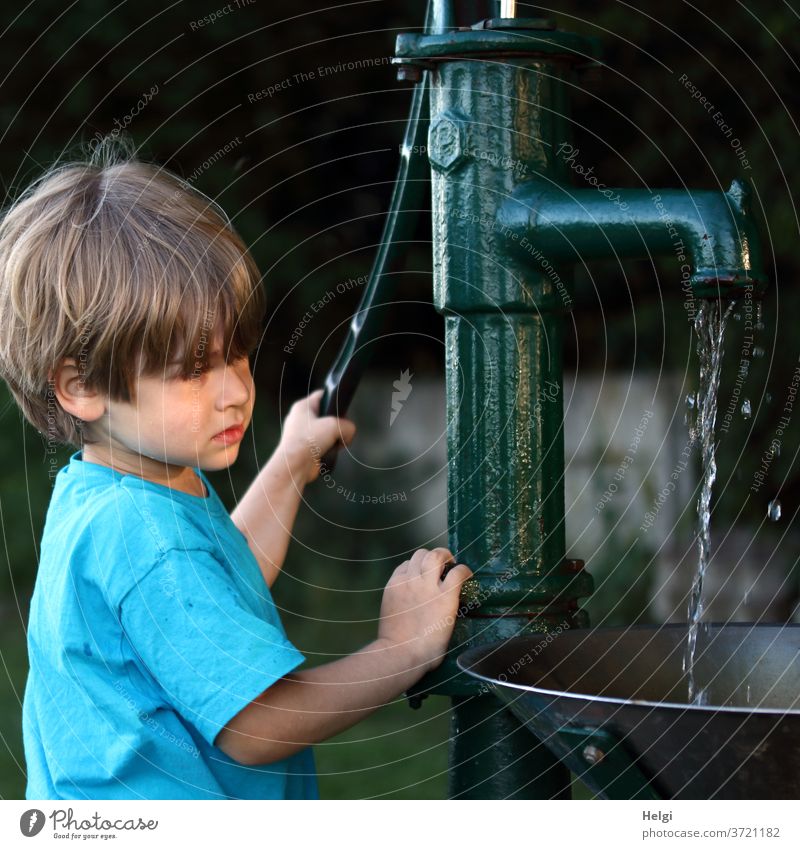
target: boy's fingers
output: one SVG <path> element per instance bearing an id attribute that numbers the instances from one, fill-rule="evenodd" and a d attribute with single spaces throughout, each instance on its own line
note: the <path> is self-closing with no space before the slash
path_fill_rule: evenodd
<path id="1" fill-rule="evenodd" d="M 347 419 L 337 419 L 339 431 L 339 438 L 348 446 L 353 440 L 357 430 L 355 424 L 351 421 Z"/>
<path id="2" fill-rule="evenodd" d="M 317 389 L 309 395 L 307 400 L 312 411 L 318 416 L 320 411 L 322 395 L 324 394 L 324 389 Z"/>
<path id="3" fill-rule="evenodd" d="M 408 567 L 408 561 L 404 561 L 395 568 L 389 580 L 389 584 L 393 582 L 396 584 L 402 581 L 406 575 Z"/>
<path id="4" fill-rule="evenodd" d="M 420 549 L 415 551 L 409 562 L 409 571 L 415 573 L 420 573 L 422 569 L 422 565 L 425 559 L 430 552 L 426 549 Z"/>
<path id="5" fill-rule="evenodd" d="M 430 552 L 425 559 L 421 569 L 422 574 L 426 575 L 428 574 L 435 575 L 437 580 L 441 579 L 447 563 L 454 562 L 454 558 L 451 552 L 447 548 L 439 547 Z"/>
<path id="6" fill-rule="evenodd" d="M 444 577 L 442 584 L 442 589 L 449 590 L 459 587 L 467 580 L 473 576 L 472 570 L 464 564 L 458 564 L 449 570 Z"/>
<path id="7" fill-rule="evenodd" d="M 348 446 L 353 440 L 356 432 L 356 428 L 354 424 L 348 420 L 331 417 L 324 417 L 319 420 L 322 424 L 322 429 L 318 431 L 317 439 L 330 447 L 332 447 L 340 443 Z"/>

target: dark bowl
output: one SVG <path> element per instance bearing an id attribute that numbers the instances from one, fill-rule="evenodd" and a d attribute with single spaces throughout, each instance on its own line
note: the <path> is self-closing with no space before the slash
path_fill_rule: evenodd
<path id="1" fill-rule="evenodd" d="M 704 693 L 704 704 L 689 704 L 687 679 L 682 667 L 688 630 L 686 625 L 564 630 L 526 636 L 471 649 L 458 657 L 458 666 L 492 690 L 522 722 L 599 795 L 608 798 L 678 798 L 697 799 L 800 798 L 800 625 L 735 624 L 701 624 L 696 647 L 695 680 Z"/>

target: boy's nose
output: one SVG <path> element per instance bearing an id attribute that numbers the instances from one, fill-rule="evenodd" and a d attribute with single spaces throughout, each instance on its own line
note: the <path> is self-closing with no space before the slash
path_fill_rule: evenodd
<path id="1" fill-rule="evenodd" d="M 221 411 L 233 406 L 244 406 L 249 402 L 253 387 L 253 382 L 248 363 L 246 366 L 229 364 L 223 369 L 220 381 L 217 406 Z"/>

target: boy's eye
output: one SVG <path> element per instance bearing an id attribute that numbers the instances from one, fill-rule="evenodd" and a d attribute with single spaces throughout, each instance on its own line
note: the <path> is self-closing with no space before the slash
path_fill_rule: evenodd
<path id="1" fill-rule="evenodd" d="M 208 359 L 201 363 L 197 361 L 189 374 L 185 376 L 183 374 L 183 361 L 175 361 L 168 364 L 170 369 L 167 375 L 169 379 L 188 381 L 199 376 L 206 374 L 215 367 Z M 249 361 L 249 355 L 245 355 L 234 361 L 230 361 L 227 365 L 233 365 L 234 362 L 240 362 Z M 221 357 L 217 358 L 219 365 L 225 365 Z"/>
<path id="2" fill-rule="evenodd" d="M 189 381 L 193 379 L 196 379 L 210 371 L 211 367 L 208 363 L 200 364 L 196 363 L 189 374 L 182 379 Z"/>
<path id="3" fill-rule="evenodd" d="M 187 381 L 195 377 L 208 371 L 208 367 L 195 366 L 188 374 L 184 374 L 182 361 L 176 361 L 168 364 L 164 375 L 167 380 L 178 380 Z"/>

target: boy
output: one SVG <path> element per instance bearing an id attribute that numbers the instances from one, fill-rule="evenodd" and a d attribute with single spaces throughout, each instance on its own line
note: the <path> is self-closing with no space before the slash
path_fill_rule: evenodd
<path id="1" fill-rule="evenodd" d="M 383 594 L 377 638 L 355 654 L 315 668 L 297 671 L 305 657 L 288 641 L 268 589 L 280 573 L 304 487 L 319 475 L 318 459 L 338 440 L 350 443 L 356 430 L 349 420 L 318 416 L 321 391 L 295 404 L 285 420 L 278 448 L 230 516 L 203 472 L 225 469 L 235 461 L 253 412 L 254 390 L 248 357 L 257 347 L 265 306 L 258 271 L 248 251 L 219 208 L 177 177 L 103 145 L 87 163 L 57 166 L 34 182 L 7 212 L 0 226 L 0 371 L 28 420 L 50 441 L 79 447 L 57 476 L 46 518 L 28 628 L 30 668 L 23 706 L 23 733 L 28 772 L 27 798 L 314 798 L 318 795 L 311 745 L 339 733 L 403 692 L 441 662 L 451 634 L 461 585 L 472 573 L 462 564 L 443 574 L 452 557 L 446 549 L 420 550 L 395 570 Z"/>

